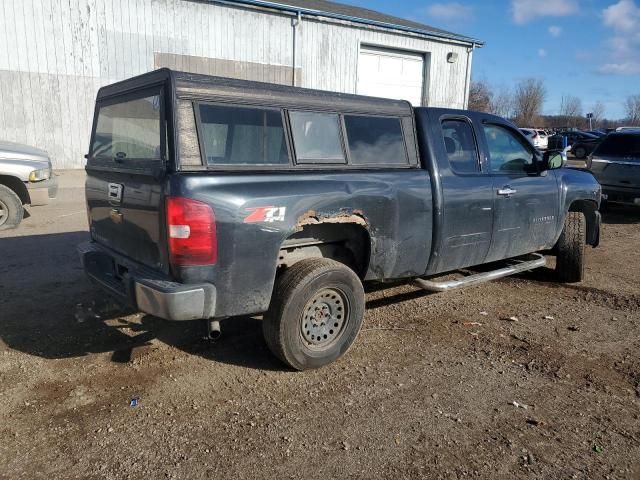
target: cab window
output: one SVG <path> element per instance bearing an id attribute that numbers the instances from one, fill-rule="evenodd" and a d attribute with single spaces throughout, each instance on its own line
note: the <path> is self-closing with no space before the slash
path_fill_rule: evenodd
<path id="1" fill-rule="evenodd" d="M 472 127 L 470 123 L 461 119 L 447 119 L 442 122 L 443 141 L 449 162 L 453 170 L 457 173 L 476 173 L 480 172 L 480 167 L 476 143 Z"/>
<path id="2" fill-rule="evenodd" d="M 534 167 L 534 153 L 531 148 L 524 144 L 525 140 L 509 129 L 499 125 L 493 125 L 487 124 L 483 126 L 489 153 L 490 170 L 495 173 L 515 174 L 530 173 Z"/>

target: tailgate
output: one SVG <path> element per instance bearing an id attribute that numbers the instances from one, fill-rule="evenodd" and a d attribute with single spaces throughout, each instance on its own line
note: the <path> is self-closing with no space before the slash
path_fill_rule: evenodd
<path id="1" fill-rule="evenodd" d="M 592 162 L 592 172 L 601 185 L 615 187 L 633 188 L 640 189 L 640 163 L 628 161 L 608 159 L 607 160 L 594 158 Z"/>
<path id="2" fill-rule="evenodd" d="M 163 218 L 164 212 L 163 175 L 166 170 L 166 134 L 165 130 L 163 88 L 157 87 L 130 94 L 99 101 L 96 107 L 96 116 L 87 166 L 86 196 L 91 235 L 93 240 L 147 266 L 167 272 L 168 268 Z"/>

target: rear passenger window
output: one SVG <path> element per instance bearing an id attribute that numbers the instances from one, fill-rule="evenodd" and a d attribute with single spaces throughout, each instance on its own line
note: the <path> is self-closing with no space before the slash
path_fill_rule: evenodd
<path id="1" fill-rule="evenodd" d="M 335 114 L 304 112 L 297 112 L 291 111 L 290 116 L 291 128 L 296 155 L 297 163 L 346 163 L 341 138 L 339 116 Z"/>
<path id="2" fill-rule="evenodd" d="M 462 173 L 476 173 L 480 171 L 477 149 L 472 127 L 469 122 L 462 120 L 457 120 L 451 119 L 442 122 L 442 127 L 444 144 L 450 165 L 455 172 Z"/>
<path id="3" fill-rule="evenodd" d="M 407 156 L 403 138 L 401 122 L 399 118 L 392 118 L 344 115 L 344 119 L 351 163 L 356 165 L 387 164 L 407 164 Z"/>
<path id="4" fill-rule="evenodd" d="M 208 165 L 285 165 L 289 164 L 288 154 L 283 125 L 281 112 L 276 110 L 231 106 L 220 106 L 204 104 L 199 104 L 200 122 L 200 142 Z"/>

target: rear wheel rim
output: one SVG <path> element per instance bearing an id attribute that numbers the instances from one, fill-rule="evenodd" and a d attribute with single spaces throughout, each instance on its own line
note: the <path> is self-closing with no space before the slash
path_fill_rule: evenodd
<path id="1" fill-rule="evenodd" d="M 7 205 L 1 199 L 0 201 L 0 226 L 4 225 L 7 221 L 9 217 L 9 210 Z"/>
<path id="2" fill-rule="evenodd" d="M 349 321 L 350 310 L 347 297 L 342 291 L 336 288 L 325 288 L 315 293 L 304 308 L 300 318 L 300 336 L 307 347 L 313 350 L 325 350 L 337 343 L 344 332 Z"/>

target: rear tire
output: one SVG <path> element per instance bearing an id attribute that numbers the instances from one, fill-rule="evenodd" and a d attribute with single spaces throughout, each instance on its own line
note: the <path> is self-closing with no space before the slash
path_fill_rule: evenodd
<path id="1" fill-rule="evenodd" d="M 15 228 L 21 223 L 24 215 L 24 209 L 21 201 L 17 194 L 12 190 L 4 185 L 0 185 L 0 231 Z"/>
<path id="2" fill-rule="evenodd" d="M 365 307 L 364 292 L 362 284 L 355 272 L 343 264 L 329 259 L 309 259 L 298 262 L 289 268 L 277 279 L 270 307 L 263 320 L 263 331 L 266 342 L 273 354 L 286 364 L 298 371 L 318 368 L 335 361 L 347 352 L 359 333 L 363 319 Z"/>
<path id="3" fill-rule="evenodd" d="M 582 281 L 584 277 L 585 251 L 586 235 L 586 220 L 583 212 L 569 212 L 566 217 L 564 227 L 556 246 L 556 273 L 559 281 L 566 283 L 574 283 Z"/>

